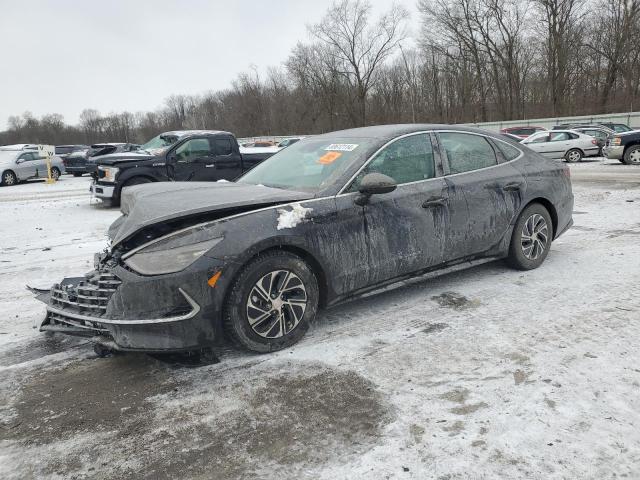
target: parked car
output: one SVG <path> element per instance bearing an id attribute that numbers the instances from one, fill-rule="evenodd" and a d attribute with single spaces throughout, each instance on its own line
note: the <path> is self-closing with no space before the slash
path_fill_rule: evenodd
<path id="1" fill-rule="evenodd" d="M 608 140 L 612 139 L 615 134 L 614 131 L 606 127 L 578 127 L 573 130 L 583 134 L 588 135 L 596 139 L 599 149 L 598 156 L 603 156 L 603 150 L 606 145 Z"/>
<path id="2" fill-rule="evenodd" d="M 68 173 L 72 173 L 76 178 L 85 174 L 95 174 L 97 167 L 96 161 L 98 157 L 109 154 L 136 151 L 140 145 L 129 143 L 100 143 L 92 145 L 85 150 L 76 152 L 67 156 L 64 160 L 65 167 Z"/>
<path id="3" fill-rule="evenodd" d="M 616 159 L 628 165 L 640 165 L 640 130 L 633 131 L 616 134 L 607 144 L 603 150 L 606 157 L 612 159 Z"/>
<path id="4" fill-rule="evenodd" d="M 5 186 L 12 186 L 22 181 L 41 178 L 48 178 L 47 162 L 45 158 L 40 156 L 37 150 L 5 150 L 0 152 L 0 185 Z M 51 177 L 57 180 L 65 170 L 62 161 L 59 157 L 55 156 L 51 158 Z"/>
<path id="5" fill-rule="evenodd" d="M 521 142 L 524 145 L 548 158 L 558 159 L 563 158 L 568 162 L 574 162 L 581 161 L 584 157 L 597 156 L 600 150 L 596 139 L 588 135 L 572 130 L 552 130 L 554 131 L 541 132 L 531 136 Z"/>
<path id="6" fill-rule="evenodd" d="M 261 141 L 247 142 L 243 143 L 241 147 L 248 148 L 260 148 L 275 147 L 276 145 L 273 141 L 259 140 Z"/>
<path id="7" fill-rule="evenodd" d="M 510 127 L 501 129 L 500 132 L 502 133 L 514 135 L 522 139 L 524 139 L 535 133 L 542 131 L 546 131 L 546 129 L 542 127 L 532 126 L 518 126 L 514 127 Z"/>
<path id="8" fill-rule="evenodd" d="M 623 133 L 635 130 L 633 129 L 627 125 L 622 123 L 616 123 L 606 122 L 601 124 L 601 125 L 613 130 L 618 133 Z"/>
<path id="9" fill-rule="evenodd" d="M 277 144 L 277 147 L 284 148 L 289 146 L 299 141 L 305 137 L 291 137 L 293 138 L 288 138 L 281 141 Z"/>
<path id="10" fill-rule="evenodd" d="M 519 143 L 523 141 L 523 138 L 509 133 L 501 133 L 502 136 L 511 140 Z"/>
<path id="11" fill-rule="evenodd" d="M 89 147 L 86 145 L 56 145 L 55 148 L 55 155 L 56 155 L 63 159 L 69 155 L 76 152 L 86 151 Z"/>
<path id="12" fill-rule="evenodd" d="M 37 150 L 39 145 L 35 144 L 14 144 L 12 145 L 8 145 L 0 146 L 0 151 L 8 151 L 29 150 Z"/>
<path id="13" fill-rule="evenodd" d="M 263 160 L 277 152 L 278 148 L 258 149 L 240 150 L 233 134 L 221 131 L 175 131 L 164 133 L 152 139 L 135 152 L 103 155 L 97 158 L 97 171 L 96 180 L 91 188 L 94 195 L 107 204 L 115 205 L 119 204 L 122 189 L 134 185 L 162 181 L 206 181 L 233 180 Z"/>
<path id="14" fill-rule="evenodd" d="M 319 309 L 413 276 L 503 258 L 516 269 L 527 270 L 539 267 L 546 258 L 552 242 L 572 225 L 573 198 L 568 168 L 491 132 L 466 127 L 433 125 L 394 125 L 359 128 L 314 136 L 288 147 L 260 164 L 233 183 L 170 183 L 131 187 L 122 194 L 122 216 L 110 226 L 111 248 L 96 256 L 95 270 L 83 277 L 66 278 L 52 287 L 46 312 L 39 330 L 88 336 L 101 353 L 105 349 L 148 351 L 194 350 L 229 340 L 247 349 L 265 353 L 290 347 L 304 335 Z"/>

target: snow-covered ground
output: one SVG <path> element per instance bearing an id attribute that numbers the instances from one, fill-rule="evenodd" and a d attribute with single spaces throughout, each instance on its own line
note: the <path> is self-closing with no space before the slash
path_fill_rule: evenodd
<path id="1" fill-rule="evenodd" d="M 98 359 L 85 341 L 44 336 L 32 328 L 45 311 L 24 285 L 47 286 L 62 277 L 91 270 L 93 253 L 106 245 L 105 229 L 119 212 L 90 205 L 88 179 L 64 177 L 56 186 L 34 183 L 0 190 L 0 478 L 279 478 L 283 479 L 482 478 L 640 478 L 640 168 L 602 161 L 571 165 L 575 196 L 574 227 L 555 243 L 545 264 L 534 272 L 516 272 L 498 262 L 410 284 L 325 311 L 299 345 L 276 354 L 256 355 L 230 350 L 220 351 L 221 363 L 188 370 L 141 354 Z"/>

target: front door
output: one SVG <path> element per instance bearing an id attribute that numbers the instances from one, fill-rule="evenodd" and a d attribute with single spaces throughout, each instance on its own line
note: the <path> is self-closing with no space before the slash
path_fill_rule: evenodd
<path id="1" fill-rule="evenodd" d="M 442 262 L 447 239 L 446 222 L 448 211 L 447 187 L 442 177 L 436 177 L 435 158 L 429 133 L 419 133 L 399 138 L 376 154 L 354 181 L 348 191 L 357 192 L 360 180 L 368 173 L 377 172 L 387 175 L 395 180 L 398 186 L 392 193 L 372 196 L 367 204 L 361 207 L 365 234 L 364 239 L 368 262 L 361 281 L 371 285 L 415 272 Z"/>
<path id="2" fill-rule="evenodd" d="M 15 168 L 18 179 L 23 180 L 30 178 L 36 177 L 37 171 L 37 160 L 38 156 L 37 152 L 25 152 L 20 154 L 16 160 L 16 168 Z"/>
<path id="3" fill-rule="evenodd" d="M 450 210 L 450 240 L 448 244 L 447 260 L 455 260 L 463 257 L 479 255 L 498 245 L 510 231 L 511 225 L 520 209 L 521 199 L 526 188 L 524 176 L 505 158 L 506 154 L 498 155 L 492 143 L 483 135 L 458 132 L 438 132 L 438 139 L 445 153 L 447 167 L 445 179 L 449 187 L 450 199 L 458 208 Z M 517 149 L 508 147 L 518 153 Z M 466 203 L 466 209 L 462 206 Z"/>
<path id="4" fill-rule="evenodd" d="M 175 148 L 173 152 L 168 155 L 169 163 L 168 161 L 169 177 L 176 181 L 190 181 L 202 179 L 204 171 L 208 163 L 213 163 L 215 152 L 211 149 L 209 139 L 207 138 L 192 138 L 182 143 Z"/>

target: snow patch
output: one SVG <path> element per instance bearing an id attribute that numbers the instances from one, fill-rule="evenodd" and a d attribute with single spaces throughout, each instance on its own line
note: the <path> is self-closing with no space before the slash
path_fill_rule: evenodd
<path id="1" fill-rule="evenodd" d="M 306 208 L 298 204 L 294 204 L 291 211 L 283 209 L 278 210 L 279 213 L 277 229 L 278 230 L 297 227 L 296 226 L 300 223 L 304 221 L 312 210 L 311 208 Z"/>

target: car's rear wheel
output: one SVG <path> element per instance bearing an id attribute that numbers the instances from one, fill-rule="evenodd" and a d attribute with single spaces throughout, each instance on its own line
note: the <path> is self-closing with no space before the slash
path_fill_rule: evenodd
<path id="1" fill-rule="evenodd" d="M 2 175 L 1 181 L 0 183 L 4 186 L 12 186 L 18 183 L 18 180 L 14 172 L 10 171 L 5 171 Z"/>
<path id="2" fill-rule="evenodd" d="M 541 204 L 535 203 L 528 206 L 521 214 L 513 230 L 507 261 L 513 267 L 520 270 L 528 270 L 536 268 L 540 266 L 548 255 L 553 237 L 553 224 L 548 210 Z"/>
<path id="3" fill-rule="evenodd" d="M 640 165 L 640 145 L 636 145 L 628 148 L 624 154 L 624 163 L 628 165 Z"/>
<path id="4" fill-rule="evenodd" d="M 567 151 L 565 155 L 565 160 L 570 163 L 578 162 L 582 160 L 583 156 L 583 154 L 581 150 L 577 149 L 572 149 L 568 151 Z"/>
<path id="5" fill-rule="evenodd" d="M 52 167 L 51 170 L 51 177 L 55 180 L 57 181 L 59 178 L 61 174 L 60 170 L 56 167 Z"/>
<path id="6" fill-rule="evenodd" d="M 223 314 L 225 330 L 230 339 L 237 345 L 256 352 L 268 352 L 280 350 L 296 343 L 304 336 L 317 312 L 319 297 L 318 281 L 312 269 L 302 258 L 285 251 L 272 251 L 261 254 L 251 261 L 243 268 L 234 281 L 226 301 Z"/>

